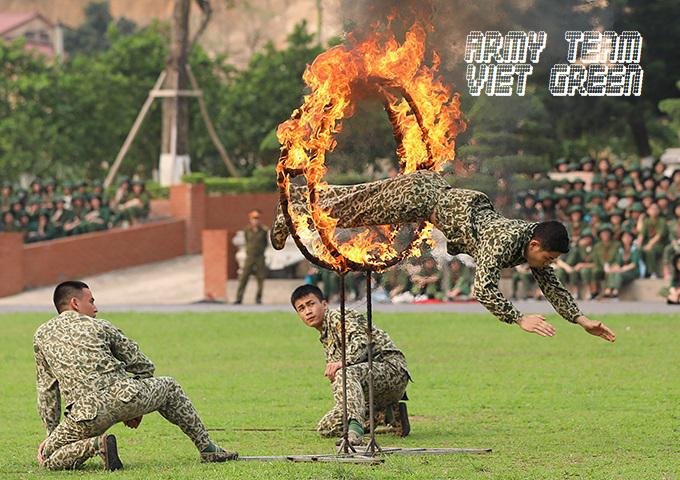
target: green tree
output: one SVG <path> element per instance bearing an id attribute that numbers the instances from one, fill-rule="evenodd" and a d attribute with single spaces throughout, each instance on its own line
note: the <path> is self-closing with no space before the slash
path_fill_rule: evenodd
<path id="1" fill-rule="evenodd" d="M 125 35 L 133 33 L 137 28 L 136 24 L 130 20 L 124 17 L 114 21 L 111 14 L 108 0 L 98 2 L 93 2 L 88 4 L 84 9 L 85 18 L 82 24 L 74 29 L 66 29 L 64 33 L 64 45 L 66 52 L 70 55 L 81 53 L 91 54 L 107 50 L 110 46 L 110 40 L 107 34 L 109 27 L 113 24 L 121 34 Z"/>
<path id="2" fill-rule="evenodd" d="M 313 34 L 308 32 L 306 22 L 297 25 L 288 38 L 286 49 L 278 50 L 269 42 L 261 52 L 254 54 L 245 70 L 231 73 L 226 87 L 215 97 L 206 92 L 206 100 L 210 103 L 217 104 L 218 109 L 214 118 L 216 127 L 228 151 L 239 167 L 247 173 L 257 166 L 276 162 L 276 156 L 270 151 L 263 152 L 260 147 L 264 139 L 301 104 L 304 91 L 302 76 L 305 68 L 321 51 L 321 47 L 317 45 Z"/>
<path id="3" fill-rule="evenodd" d="M 453 178 L 455 185 L 479 189 L 493 196 L 501 189 L 515 192 L 527 188 L 537 188 L 537 183 L 530 180 L 530 176 L 545 173 L 551 168 L 551 155 L 555 149 L 555 140 L 549 116 L 540 98 L 534 93 L 528 91 L 526 96 L 494 97 L 481 96 L 475 100 L 468 114 L 469 128 L 459 139 L 463 145 L 458 150 L 462 160 L 467 164 L 475 166 L 476 173 L 466 178 Z"/>

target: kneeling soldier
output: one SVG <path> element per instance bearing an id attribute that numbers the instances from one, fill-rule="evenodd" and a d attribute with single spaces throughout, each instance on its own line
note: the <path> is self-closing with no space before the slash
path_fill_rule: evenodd
<path id="1" fill-rule="evenodd" d="M 318 287 L 311 285 L 304 285 L 299 287 L 292 293 L 291 302 L 300 318 L 306 325 L 319 331 L 327 362 L 325 375 L 332 383 L 335 406 L 318 422 L 317 429 L 324 436 L 341 435 L 343 427 L 343 392 L 341 362 L 342 341 L 340 311 L 329 309 L 327 301 Z M 375 411 L 386 409 L 386 422 L 390 421 L 390 415 L 395 405 L 399 417 L 395 423 L 402 436 L 406 436 L 410 430 L 405 404 L 399 402 L 405 395 L 406 388 L 410 378 L 404 356 L 387 333 L 373 326 L 373 371 Z M 359 445 L 363 442 L 364 426 L 369 408 L 368 401 L 368 341 L 366 331 L 366 320 L 361 314 L 348 309 L 346 316 L 347 405 L 349 426 L 348 438 L 352 445 Z"/>
<path id="2" fill-rule="evenodd" d="M 40 465 L 52 470 L 74 469 L 90 458 L 100 454 L 103 458 L 106 470 L 116 470 L 122 468 L 115 437 L 104 432 L 119 421 L 131 428 L 137 428 L 145 414 L 157 411 L 170 422 L 178 426 L 193 442 L 199 451 L 202 462 L 221 462 L 238 458 L 237 454 L 225 451 L 211 441 L 205 428 L 191 402 L 175 379 L 168 377 L 153 377 L 155 366 L 139 349 L 138 345 L 110 323 L 96 318 L 97 310 L 90 288 L 82 282 L 68 281 L 57 286 L 54 293 L 54 303 L 59 314 L 39 327 L 34 336 L 34 349 L 37 373 L 38 410 L 47 430 L 47 438 L 39 445 L 38 458 Z M 61 398 L 65 405 L 64 419 L 60 422 Z"/>

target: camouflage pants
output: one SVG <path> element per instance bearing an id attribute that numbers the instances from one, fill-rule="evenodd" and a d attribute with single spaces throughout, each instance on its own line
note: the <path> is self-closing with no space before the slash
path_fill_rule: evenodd
<path id="1" fill-rule="evenodd" d="M 399 401 L 403 396 L 406 389 L 409 377 L 402 362 L 394 361 L 375 361 L 373 363 L 374 393 L 375 410 L 382 409 Z M 368 362 L 347 366 L 347 399 L 348 419 L 354 419 L 363 425 L 368 415 Z M 318 422 L 317 429 L 322 435 L 327 436 L 340 435 L 343 430 L 343 395 L 342 370 L 338 370 L 335 380 L 332 384 L 335 406 Z"/>
<path id="2" fill-rule="evenodd" d="M 257 280 L 257 286 L 256 301 L 261 301 L 264 281 L 266 274 L 266 267 L 264 253 L 256 257 L 248 255 L 246 258 L 240 278 L 236 297 L 239 302 L 242 301 L 246 286 L 251 275 L 254 273 Z"/>
<path id="3" fill-rule="evenodd" d="M 210 444 L 208 434 L 191 402 L 175 379 L 168 377 L 157 377 L 138 380 L 125 380 L 113 385 L 93 400 L 96 413 L 92 419 L 76 420 L 67 415 L 49 436 L 43 450 L 44 461 L 42 465 L 51 470 L 75 469 L 88 459 L 98 454 L 97 438 L 116 423 L 136 418 L 142 415 L 157 411 L 170 422 L 180 427 L 185 434 L 190 437 L 200 452 Z M 130 397 L 124 394 L 125 390 L 119 387 L 120 383 L 128 384 L 133 381 L 139 391 Z"/>

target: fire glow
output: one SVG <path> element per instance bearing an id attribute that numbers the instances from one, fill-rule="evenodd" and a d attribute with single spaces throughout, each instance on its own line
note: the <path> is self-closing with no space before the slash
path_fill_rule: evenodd
<path id="1" fill-rule="evenodd" d="M 459 98 L 438 78 L 439 56 L 434 52 L 431 66 L 425 65 L 426 39 L 430 26 L 420 22 L 415 22 L 406 33 L 403 43 L 398 41 L 391 29 L 392 17 L 383 28 L 375 24 L 372 34 L 365 41 L 357 42 L 350 36 L 348 44 L 334 47 L 319 55 L 304 73 L 303 78 L 311 93 L 305 96 L 303 105 L 292 113 L 291 118 L 280 125 L 276 133 L 282 146 L 277 169 L 277 180 L 283 210 L 291 233 L 302 253 L 313 263 L 340 272 L 351 270 L 382 270 L 397 263 L 410 254 L 417 254 L 422 241 L 431 241 L 432 225 L 425 221 L 419 224 L 408 247 L 399 252 L 392 244 L 398 232 L 398 226 L 379 226 L 378 231 L 368 229 L 340 244 L 335 234 L 338 221 L 319 205 L 319 196 L 328 185 L 323 179 L 327 171 L 326 155 L 336 147 L 335 135 L 342 131 L 342 120 L 352 115 L 358 97 L 368 92 L 380 97 L 393 128 L 401 173 L 411 173 L 422 168 L 440 172 L 445 162 L 454 160 L 455 136 L 466 127 L 461 118 Z M 307 186 L 306 199 L 310 215 L 296 214 L 290 204 L 291 179 L 304 174 Z M 379 232 L 387 241 L 378 241 Z M 306 245 L 311 245 L 312 254 Z"/>

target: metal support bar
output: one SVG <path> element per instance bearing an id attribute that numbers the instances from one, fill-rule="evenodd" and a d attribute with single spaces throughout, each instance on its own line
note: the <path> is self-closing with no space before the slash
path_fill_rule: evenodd
<path id="1" fill-rule="evenodd" d="M 110 169 L 104 182 L 104 187 L 107 188 L 112 182 L 119 168 L 121 163 L 138 132 L 144 119 L 150 108 L 153 102 L 154 97 L 149 93 L 146 100 L 136 118 L 131 129 L 126 138 L 123 145 L 118 153 L 114 162 Z M 159 74 L 156 82 L 152 88 L 152 91 L 157 90 L 162 84 L 167 74 L 165 70 Z"/>
<path id="2" fill-rule="evenodd" d="M 345 280 L 345 273 L 339 273 L 340 283 L 340 301 L 341 323 L 341 335 L 342 339 L 341 352 L 342 375 L 343 389 L 343 436 L 338 449 L 339 452 L 347 454 L 351 452 L 356 453 L 354 447 L 349 443 L 348 434 L 348 427 L 349 423 L 347 403 L 347 374 L 346 369 L 347 365 L 346 358 L 346 303 Z"/>
<path id="3" fill-rule="evenodd" d="M 192 97 L 200 97 L 204 94 L 199 90 L 177 90 L 167 89 L 161 90 L 155 89 L 150 92 L 150 96 L 157 98 Z"/>
<path id="4" fill-rule="evenodd" d="M 370 439 L 365 452 L 368 455 L 372 456 L 381 450 L 375 439 L 375 414 L 374 391 L 373 360 L 373 339 L 372 335 L 373 331 L 372 316 L 372 295 L 371 288 L 372 272 L 368 271 L 366 275 L 366 288 L 367 310 L 367 324 L 366 331 L 368 347 L 367 355 L 368 359 L 368 379 L 369 413 Z"/>

